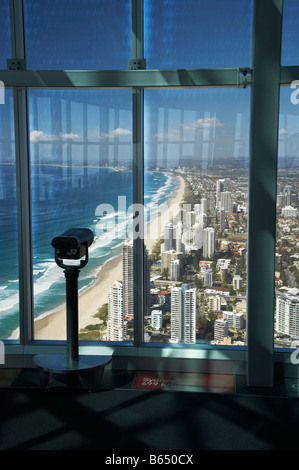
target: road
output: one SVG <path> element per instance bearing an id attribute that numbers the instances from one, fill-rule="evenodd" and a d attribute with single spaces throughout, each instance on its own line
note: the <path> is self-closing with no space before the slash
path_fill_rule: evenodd
<path id="1" fill-rule="evenodd" d="M 282 262 L 282 266 L 284 270 L 288 287 L 292 288 L 295 287 L 293 277 L 288 267 L 286 262 Z"/>

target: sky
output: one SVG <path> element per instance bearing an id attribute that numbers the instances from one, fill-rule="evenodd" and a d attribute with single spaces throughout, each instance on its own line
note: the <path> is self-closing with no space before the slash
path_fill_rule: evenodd
<path id="1" fill-rule="evenodd" d="M 144 0 L 144 52 L 148 69 L 189 68 L 218 68 L 251 66 L 252 18 L 253 0 Z M 31 69 L 127 69 L 131 53 L 131 0 L 35 0 L 25 0 L 27 47 L 27 67 Z M 215 157 L 228 156 L 248 156 L 250 97 L 250 89 L 237 89 L 207 90 L 146 90 L 145 95 L 145 140 L 148 147 L 153 143 L 149 156 L 155 150 L 162 153 L 162 141 L 168 142 L 169 152 L 178 152 L 175 142 L 182 143 L 180 156 L 190 156 L 199 141 L 202 149 L 208 138 L 212 143 Z M 38 98 L 38 117 L 33 116 L 36 110 L 31 107 L 30 136 L 32 144 L 70 139 L 80 141 L 88 136 L 88 142 L 130 142 L 132 137 L 132 105 L 130 95 L 127 91 L 111 91 L 92 93 L 62 92 L 62 96 L 72 93 L 74 98 L 70 112 L 71 127 L 67 128 L 65 105 L 61 105 L 62 121 L 57 123 L 51 109 L 59 99 L 59 92 L 47 91 Z M 282 65 L 299 64 L 299 3 L 295 0 L 285 0 L 285 18 L 283 27 Z M 297 132 L 299 106 L 290 105 L 289 91 L 284 89 L 281 96 L 280 153 L 284 153 Z M 0 56 L 0 66 L 5 68 L 6 58 L 10 56 L 8 10 L 8 0 L 1 0 L 0 5 L 0 42 L 3 50 Z M 88 121 L 83 115 L 81 104 L 88 101 Z M 106 116 L 106 129 L 100 122 L 99 113 Z"/>

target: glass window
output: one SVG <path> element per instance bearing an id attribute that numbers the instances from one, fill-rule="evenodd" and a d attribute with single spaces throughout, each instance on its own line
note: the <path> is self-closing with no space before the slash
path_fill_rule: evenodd
<path id="1" fill-rule="evenodd" d="M 128 61 L 131 57 L 131 0 L 85 0 L 84 2 L 77 0 L 25 0 L 26 23 L 27 67 L 31 69 L 59 69 L 63 70 L 78 69 L 92 70 L 105 69 L 128 69 Z"/>
<path id="2" fill-rule="evenodd" d="M 284 0 L 283 9 L 283 15 L 282 38 L 282 53 L 281 64 L 284 66 L 291 65 L 299 65 L 299 40 L 298 36 L 299 20 L 299 5 L 297 1 L 293 0 Z"/>
<path id="3" fill-rule="evenodd" d="M 152 342 L 193 344 L 198 343 L 244 345 L 246 336 L 246 271 L 249 132 L 249 89 L 238 89 L 198 90 L 145 90 L 145 200 L 147 229 L 145 240 L 148 261 L 145 265 L 145 341 Z"/>
<path id="4" fill-rule="evenodd" d="M 227 1 L 219 0 L 212 1 L 206 0 L 145 0 L 144 14 L 145 22 L 145 54 L 148 69 L 183 68 L 223 68 L 251 66 L 252 9 L 252 0 L 230 0 L 228 9 Z"/>
<path id="5" fill-rule="evenodd" d="M 65 340 L 65 272 L 54 263 L 54 250 L 51 244 L 53 238 L 74 227 L 92 229 L 95 239 L 89 250 L 89 262 L 79 274 L 79 319 L 80 339 L 122 341 L 131 340 L 133 336 L 132 285 L 132 252 L 129 244 L 129 209 L 132 203 L 132 156 L 131 91 L 119 91 L 63 90 L 41 91 L 33 90 L 29 92 L 31 154 L 33 238 L 35 339 Z"/>
<path id="6" fill-rule="evenodd" d="M 295 347 L 291 344 L 299 337 L 299 254 L 298 250 L 299 234 L 299 177 L 299 134 L 298 130 L 299 122 L 298 86 L 294 89 L 287 87 L 281 89 L 279 133 L 279 147 L 277 193 L 277 218 L 275 268 L 275 283 L 276 303 L 275 326 L 275 347 Z M 299 345 L 297 340 L 295 348 Z"/>
<path id="7" fill-rule="evenodd" d="M 0 256 L 1 262 L 0 273 L 0 337 L 3 339 L 18 339 L 19 315 L 19 289 L 18 254 L 17 221 L 16 180 L 16 168 L 14 140 L 13 99 L 12 91 L 5 89 L 4 101 L 0 106 L 0 206 L 1 220 L 0 241 Z"/>
<path id="8" fill-rule="evenodd" d="M 0 3 L 0 42 L 1 46 L 0 61 L 0 69 L 7 69 L 7 59 L 11 58 L 11 46 L 10 29 L 10 25 L 9 20 L 10 22 L 9 9 L 9 0 L 2 0 Z"/>

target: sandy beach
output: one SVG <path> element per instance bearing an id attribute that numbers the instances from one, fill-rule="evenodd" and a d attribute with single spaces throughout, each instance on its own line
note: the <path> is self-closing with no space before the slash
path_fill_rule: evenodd
<path id="1" fill-rule="evenodd" d="M 79 312 L 79 330 L 90 324 L 98 323 L 98 319 L 94 317 L 100 307 L 104 304 L 108 302 L 108 294 L 110 286 L 117 280 L 122 280 L 122 260 L 120 255 L 114 259 L 110 260 L 101 268 L 97 274 L 97 280 L 94 285 L 79 296 L 78 306 Z M 145 244 L 148 251 L 150 253 L 156 241 L 160 239 L 162 230 L 170 218 L 176 214 L 183 199 L 185 187 L 185 183 L 183 178 L 178 176 L 180 184 L 172 199 L 167 204 L 167 210 L 159 216 L 153 218 L 148 224 L 145 239 Z M 34 338 L 37 340 L 66 340 L 66 309 L 63 308 L 42 318 L 36 319 L 34 323 Z"/>

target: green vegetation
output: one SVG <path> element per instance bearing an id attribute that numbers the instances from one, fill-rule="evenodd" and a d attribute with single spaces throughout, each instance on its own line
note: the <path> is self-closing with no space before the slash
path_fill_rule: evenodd
<path id="1" fill-rule="evenodd" d="M 102 335 L 106 332 L 108 317 L 108 303 L 107 303 L 100 307 L 94 317 L 99 319 L 99 323 L 86 325 L 86 327 L 80 330 L 79 335 L 79 340 L 84 341 L 84 340 L 93 341 L 98 341 L 102 339 Z"/>
<path id="2" fill-rule="evenodd" d="M 97 312 L 94 316 L 95 318 L 99 318 L 104 324 L 106 326 L 107 326 L 108 316 L 108 303 L 104 304 L 99 308 Z"/>
<path id="3" fill-rule="evenodd" d="M 193 192 L 191 187 L 187 180 L 185 178 L 185 189 L 183 199 L 183 203 L 182 201 L 181 206 L 184 204 L 189 204 L 192 206 L 195 204 L 199 204 L 201 201 L 201 195 L 199 194 L 195 195 Z"/>

